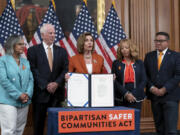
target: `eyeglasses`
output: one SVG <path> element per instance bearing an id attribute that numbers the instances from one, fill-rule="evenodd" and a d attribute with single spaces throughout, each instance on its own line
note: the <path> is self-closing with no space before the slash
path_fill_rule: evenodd
<path id="1" fill-rule="evenodd" d="M 17 45 L 25 45 L 25 43 L 17 43 Z"/>
<path id="2" fill-rule="evenodd" d="M 168 40 L 154 40 L 155 43 L 162 43 Z"/>

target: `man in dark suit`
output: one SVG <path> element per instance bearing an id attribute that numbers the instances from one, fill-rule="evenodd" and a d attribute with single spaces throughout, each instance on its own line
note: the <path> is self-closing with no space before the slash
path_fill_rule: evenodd
<path id="1" fill-rule="evenodd" d="M 178 85 L 180 81 L 180 57 L 179 53 L 176 52 L 169 49 L 168 50 L 169 41 L 169 37 L 168 33 L 164 32 L 158 32 L 154 41 L 156 50 L 149 53 L 145 56 L 145 61 L 144 61 L 146 72 L 148 79 L 147 90 L 146 88 L 148 98 L 151 100 L 151 105 L 155 123 L 156 131 L 158 135 L 177 135 L 177 131 L 178 109 L 178 104 L 180 97 L 180 88 Z"/>
<path id="2" fill-rule="evenodd" d="M 67 74 L 68 70 L 68 60 L 66 50 L 53 44 L 55 39 L 55 29 L 53 25 L 49 24 L 44 24 L 41 28 L 40 30 L 41 36 L 43 40 L 42 44 L 37 45 L 29 48 L 27 57 L 30 62 L 32 72 L 34 77 L 35 85 L 33 99 L 33 109 L 34 131 L 34 135 L 43 135 L 44 126 L 45 124 L 45 120 L 48 106 L 49 107 L 59 107 L 61 106 L 61 102 L 64 101 L 64 91 L 65 93 L 64 86 L 65 81 L 64 77 L 66 72 Z"/>

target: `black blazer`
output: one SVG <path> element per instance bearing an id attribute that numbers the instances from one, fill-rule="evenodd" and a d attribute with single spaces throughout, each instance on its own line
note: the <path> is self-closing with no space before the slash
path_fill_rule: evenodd
<path id="1" fill-rule="evenodd" d="M 136 60 L 134 64 L 133 63 L 133 68 L 135 72 L 135 76 L 134 89 L 131 91 L 134 96 L 139 100 L 143 99 L 145 96 L 144 89 L 146 85 L 146 77 L 144 65 L 142 61 L 140 60 Z M 120 99 L 121 99 L 128 90 L 126 88 L 125 90 L 124 78 L 125 64 L 119 61 L 120 60 L 115 60 L 112 65 L 112 73 L 116 75 L 116 78 L 114 82 L 115 95 L 115 99 L 119 100 Z"/>
<path id="2" fill-rule="evenodd" d="M 30 62 L 31 69 L 34 77 L 34 81 L 35 83 L 34 88 L 35 88 L 33 97 L 33 101 L 42 103 L 46 103 L 50 100 L 50 96 L 52 98 L 56 98 L 59 100 L 63 101 L 65 96 L 65 90 L 64 85 L 65 81 L 64 77 L 66 72 L 67 74 L 68 70 L 68 59 L 66 51 L 62 48 L 55 45 L 53 45 L 53 68 L 51 73 L 50 68 L 48 62 L 48 61 L 44 48 L 42 44 L 39 45 L 36 45 L 29 48 L 28 50 L 27 57 Z M 59 86 L 56 91 L 53 95 L 48 92 L 46 88 L 49 82 L 56 82 L 60 85 Z"/>
<path id="3" fill-rule="evenodd" d="M 180 81 L 180 54 L 174 51 L 168 49 L 165 55 L 161 64 L 160 70 L 158 72 L 157 57 L 157 51 L 149 52 L 151 53 L 146 54 L 144 62 L 147 76 L 148 80 L 147 86 L 147 90 L 146 88 L 148 98 L 154 100 L 179 100 L 180 98 L 180 88 L 178 85 Z M 159 88 L 165 87 L 167 91 L 167 92 L 164 96 L 160 97 L 158 97 L 151 93 L 150 90 L 151 86 L 155 85 L 158 89 Z"/>

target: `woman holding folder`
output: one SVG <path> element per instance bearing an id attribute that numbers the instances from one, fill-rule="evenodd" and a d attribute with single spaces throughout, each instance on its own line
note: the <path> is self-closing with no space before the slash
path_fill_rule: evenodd
<path id="1" fill-rule="evenodd" d="M 123 39 L 125 40 L 121 40 L 120 45 L 117 50 L 117 60 L 114 61 L 112 65 L 112 73 L 115 74 L 116 78 L 114 82 L 115 96 L 115 105 L 118 106 L 122 105 L 123 106 L 141 109 L 141 102 L 144 98 L 145 96 L 144 92 L 144 88 L 146 84 L 146 76 L 143 62 L 142 61 L 138 59 L 138 51 L 136 46 L 128 39 Z"/>
<path id="2" fill-rule="evenodd" d="M 88 86 L 89 82 L 89 77 L 85 75 L 80 75 L 83 74 L 102 74 L 104 71 L 104 61 L 103 57 L 95 53 L 94 50 L 95 46 L 93 37 L 92 37 L 91 33 L 87 32 L 80 35 L 77 41 L 77 48 L 78 54 L 70 58 L 69 63 L 69 72 L 77 73 L 81 73 L 80 74 L 76 74 L 76 76 L 74 80 L 77 80 L 73 83 L 72 83 L 72 79 L 69 79 L 70 77 L 71 76 L 67 73 L 65 76 L 66 81 L 68 80 L 68 91 L 67 96 L 68 102 L 68 106 L 82 106 L 80 107 L 94 106 L 99 105 L 98 102 L 90 102 L 89 98 L 89 94 L 88 92 L 90 91 Z M 100 90 L 105 90 L 103 89 L 99 89 L 99 93 L 99 94 L 103 93 L 103 91 L 101 92 Z M 70 84 L 74 84 L 75 88 L 74 89 L 73 85 Z M 93 77 L 94 76 L 91 76 L 91 80 Z M 92 101 L 96 101 L 94 100 L 91 98 Z M 72 78 L 73 78 L 73 74 L 71 77 Z M 105 83 L 105 81 L 101 82 L 104 83 Z M 72 97 L 76 97 L 77 98 L 72 98 Z M 77 84 L 78 81 L 78 86 Z"/>

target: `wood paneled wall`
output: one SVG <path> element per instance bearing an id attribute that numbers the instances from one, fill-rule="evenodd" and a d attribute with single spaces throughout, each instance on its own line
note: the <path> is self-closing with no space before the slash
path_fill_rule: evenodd
<path id="1" fill-rule="evenodd" d="M 180 13 L 180 1 L 178 0 L 126 0 L 115 0 L 116 6 L 116 10 L 125 31 L 126 35 L 136 43 L 139 49 L 140 53 L 140 58 L 143 60 L 146 53 L 153 50 L 154 48 L 154 42 L 153 42 L 155 35 L 156 32 L 163 31 L 168 32 L 170 35 L 171 40 L 170 41 L 170 48 L 174 50 L 179 51 L 180 49 L 180 40 L 179 42 L 180 34 L 180 21 L 179 17 Z M 111 0 L 105 0 L 106 6 L 106 15 L 111 5 Z"/>
<path id="2" fill-rule="evenodd" d="M 153 42 L 155 35 L 156 32 L 160 31 L 164 31 L 169 33 L 171 38 L 169 47 L 174 50 L 179 51 L 180 51 L 180 1 L 178 0 L 115 0 L 116 6 L 116 10 L 120 19 L 126 34 L 126 35 L 136 43 L 139 49 L 140 60 L 141 59 L 143 60 L 146 53 L 153 50 L 154 48 L 154 42 Z M 151 103 L 147 100 L 143 102 L 141 116 L 141 132 L 147 132 L 154 131 L 154 126 L 150 104 Z M 0 0 L 0 14 L 1 16 L 3 10 L 6 5 L 6 0 Z M 105 0 L 106 8 L 105 7 L 106 15 L 110 8 L 112 0 Z M 180 123 L 179 121 L 178 127 L 180 130 Z"/>
<path id="3" fill-rule="evenodd" d="M 179 19 L 180 13 L 180 1 L 178 0 L 115 0 L 116 6 L 116 10 L 117 12 L 126 34 L 132 41 L 136 43 L 139 49 L 139 51 L 140 59 L 144 59 L 146 53 L 150 51 L 154 50 L 154 42 L 155 33 L 160 31 L 164 31 L 169 33 L 170 35 L 170 44 L 169 48 L 170 48 L 176 51 L 180 51 L 180 17 Z M 155 131 L 154 126 L 152 114 L 150 101 L 147 100 L 143 102 L 141 116 L 141 132 L 146 132 Z M 106 15 L 111 5 L 111 0 L 105 0 L 106 2 Z M 180 129 L 180 118 L 179 120 L 178 129 Z"/>
<path id="4" fill-rule="evenodd" d="M 0 17 L 6 5 L 6 0 L 0 0 Z"/>

